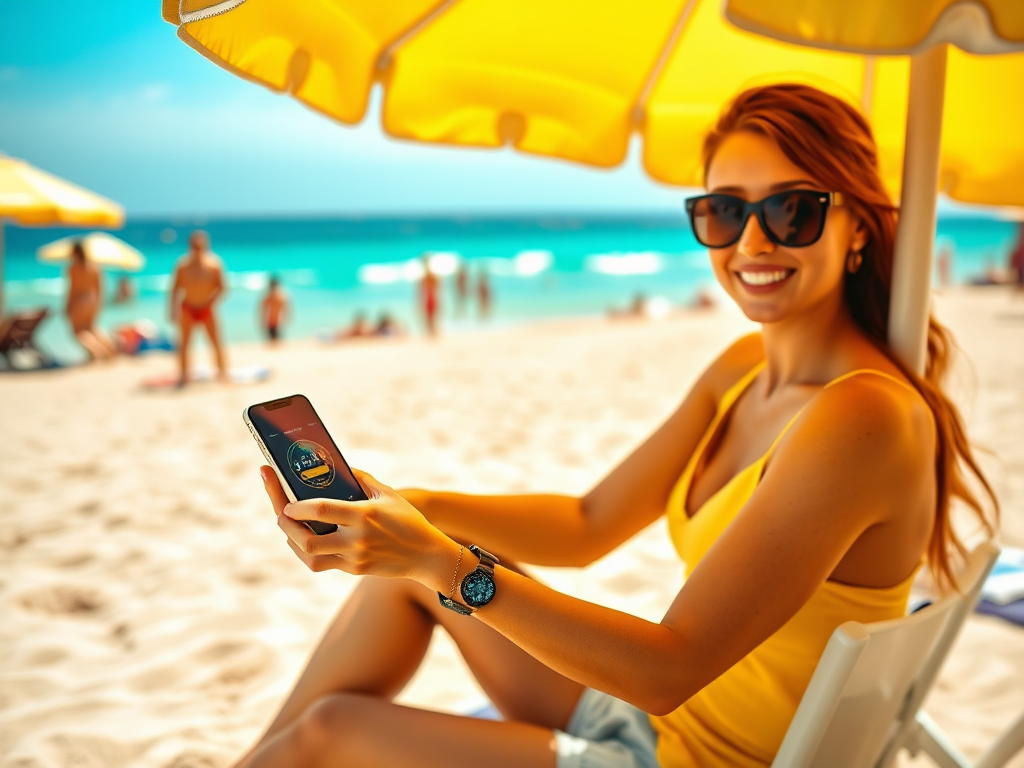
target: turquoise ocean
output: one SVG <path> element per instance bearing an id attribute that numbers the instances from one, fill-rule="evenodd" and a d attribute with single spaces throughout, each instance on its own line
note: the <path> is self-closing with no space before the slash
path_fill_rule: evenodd
<path id="1" fill-rule="evenodd" d="M 294 313 L 285 338 L 311 337 L 320 330 L 348 325 L 356 312 L 364 312 L 371 322 L 386 310 L 408 329 L 417 330 L 413 308 L 420 255 L 430 251 L 433 265 L 446 284 L 442 309 L 445 330 L 458 333 L 479 327 L 472 312 L 456 317 L 452 274 L 460 261 L 466 264 L 472 277 L 486 270 L 495 299 L 490 324 L 509 324 L 550 317 L 601 315 L 613 306 L 625 307 L 638 292 L 683 305 L 714 283 L 705 250 L 695 241 L 683 216 L 622 217 L 561 215 L 529 217 L 370 218 L 132 219 L 116 235 L 140 250 L 146 258 L 145 268 L 129 275 L 138 294 L 129 304 L 105 307 L 99 324 L 108 331 L 123 323 L 146 317 L 169 332 L 167 292 L 174 263 L 185 251 L 189 232 L 200 227 L 209 233 L 213 250 L 223 259 L 231 286 L 220 312 L 229 343 L 260 339 L 256 312 L 270 273 L 277 274 L 292 298 Z M 8 309 L 48 306 L 53 312 L 39 332 L 40 344 L 67 363 L 83 358 L 61 314 L 65 285 L 62 267 L 38 263 L 35 251 L 44 244 L 79 232 L 68 228 L 23 228 L 5 225 L 5 301 Z M 1014 222 L 973 216 L 940 218 L 937 240 L 954 248 L 953 278 L 963 283 L 1004 262 L 1017 234 Z M 105 288 L 110 295 L 121 273 L 108 269 Z"/>

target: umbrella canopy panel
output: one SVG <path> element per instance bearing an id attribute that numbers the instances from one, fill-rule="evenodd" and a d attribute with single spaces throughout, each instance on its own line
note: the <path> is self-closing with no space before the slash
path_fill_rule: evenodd
<path id="1" fill-rule="evenodd" d="M 0 218 L 9 218 L 21 226 L 33 225 L 38 226 L 68 225 L 121 227 L 124 221 L 124 211 L 119 205 L 103 197 L 42 171 L 19 159 L 0 156 Z"/>
<path id="2" fill-rule="evenodd" d="M 651 177 L 674 185 L 700 185 L 699 142 L 725 103 L 743 87 L 774 82 L 807 82 L 850 100 L 868 114 L 878 139 L 883 176 L 894 197 L 899 197 L 910 67 L 908 57 L 867 57 L 855 53 L 819 50 L 767 38 L 735 28 L 723 19 L 720 0 L 604 0 L 599 4 L 582 0 L 388 0 L 305 0 L 301 4 L 282 0 L 164 0 L 164 18 L 179 24 L 178 35 L 206 56 L 235 73 L 294 96 L 316 110 L 349 125 L 363 119 L 374 79 L 384 83 L 383 128 L 392 137 L 490 148 L 510 144 L 522 151 L 603 167 L 615 166 L 625 158 L 633 130 L 645 133 L 644 164 Z M 950 50 L 941 146 L 939 184 L 954 199 L 985 204 L 1024 205 L 1024 100 L 1015 97 L 1024 79 L 1024 53 L 978 56 Z M 948 20 L 942 0 L 922 0 L 927 13 L 881 14 L 894 3 L 865 0 L 870 13 L 853 30 L 863 38 L 873 19 L 885 18 L 903 42 L 926 39 Z M 837 4 L 786 0 L 799 9 L 797 31 L 829 33 L 848 22 Z M 1015 34 L 1018 14 L 1008 12 L 995 19 L 998 33 Z M 996 11 L 1010 4 L 993 1 Z M 998 50 L 1013 50 L 1012 40 Z"/>
<path id="3" fill-rule="evenodd" d="M 855 3 L 799 0 L 726 0 L 725 15 L 734 24 L 744 29 L 773 38 L 816 47 L 864 53 L 917 54 L 943 42 L 949 42 L 964 50 L 976 53 L 1006 53 L 1024 50 L 1024 3 L 1016 0 L 859 0 Z"/>
<path id="4" fill-rule="evenodd" d="M 66 237 L 38 248 L 37 255 L 41 262 L 62 262 L 70 259 L 73 246 L 77 242 L 81 242 L 89 260 L 99 265 L 134 271 L 141 270 L 145 263 L 143 255 L 136 249 L 118 238 L 103 232 L 95 232 L 82 237 Z"/>

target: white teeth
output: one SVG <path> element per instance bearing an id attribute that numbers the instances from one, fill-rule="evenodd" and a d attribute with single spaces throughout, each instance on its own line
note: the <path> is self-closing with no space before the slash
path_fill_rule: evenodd
<path id="1" fill-rule="evenodd" d="M 764 271 L 739 271 L 738 275 L 743 282 L 749 285 L 763 286 L 779 282 L 786 278 L 789 274 L 789 270 L 781 270 L 768 272 Z"/>

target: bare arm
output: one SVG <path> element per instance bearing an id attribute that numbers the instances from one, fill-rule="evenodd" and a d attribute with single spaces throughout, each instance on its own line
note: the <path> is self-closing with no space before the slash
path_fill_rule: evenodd
<path id="1" fill-rule="evenodd" d="M 97 299 L 97 312 L 101 311 L 105 301 L 104 287 L 103 270 L 94 266 L 94 283 Z"/>
<path id="2" fill-rule="evenodd" d="M 911 396 L 892 392 L 894 385 L 858 384 L 824 391 L 803 415 L 776 454 L 762 482 L 745 507 L 692 573 L 660 625 L 570 597 L 500 567 L 496 575 L 497 598 L 474 615 L 553 669 L 581 683 L 608 692 L 654 714 L 669 713 L 779 629 L 803 605 L 865 531 L 913 510 L 923 510 L 921 492 L 934 482 L 929 451 L 920 449 L 935 439 L 906 402 Z M 295 551 L 313 571 L 339 567 L 347 572 L 410 577 L 447 594 L 460 546 L 438 532 L 392 492 L 366 476 L 375 498 L 368 502 L 301 502 L 284 506 L 279 521 Z M 317 538 L 292 519 L 322 519 L 342 525 L 337 533 Z M 279 488 L 271 491 L 276 505 L 285 498 Z M 476 565 L 464 562 L 460 576 Z M 908 563 L 920 557 L 919 551 L 909 554 Z"/>
<path id="3" fill-rule="evenodd" d="M 176 266 L 174 272 L 173 280 L 171 288 L 168 294 L 169 300 L 169 315 L 172 322 L 177 322 L 179 318 L 180 308 L 180 303 L 178 297 L 179 292 L 182 288 L 181 283 L 181 266 Z"/>
<path id="4" fill-rule="evenodd" d="M 211 303 L 219 299 L 225 294 L 227 289 L 224 277 L 224 270 L 223 265 L 219 258 L 215 256 L 211 256 L 215 270 L 215 276 L 214 283 L 215 289 L 210 299 Z"/>
<path id="5" fill-rule="evenodd" d="M 551 494 L 484 496 L 446 492 L 402 491 L 403 495 L 435 525 L 460 542 L 479 544 L 515 561 L 549 566 L 584 566 L 607 553 L 662 515 L 672 486 L 715 411 L 706 389 L 699 384 L 670 418 L 661 427 L 583 498 Z"/>
<path id="6" fill-rule="evenodd" d="M 582 498 L 559 495 L 526 495 L 484 496 L 410 489 L 400 492 L 434 524 L 460 542 L 477 544 L 519 562 L 551 566 L 584 566 L 603 556 L 662 515 L 670 492 L 714 415 L 719 394 L 753 366 L 762 354 L 759 336 L 748 336 L 735 343 L 702 375 L 676 412 L 650 437 Z"/>
<path id="7" fill-rule="evenodd" d="M 70 318 L 72 298 L 75 292 L 75 278 L 73 270 L 73 266 L 69 266 L 67 272 L 67 283 L 68 287 L 65 299 L 64 308 L 64 314 Z"/>

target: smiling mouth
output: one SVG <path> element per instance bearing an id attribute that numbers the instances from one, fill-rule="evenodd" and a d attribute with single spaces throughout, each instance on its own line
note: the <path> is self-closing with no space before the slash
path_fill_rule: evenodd
<path id="1" fill-rule="evenodd" d="M 735 273 L 743 284 L 757 287 L 768 286 L 780 283 L 797 271 L 794 269 L 780 269 L 772 271 L 738 271 Z"/>

